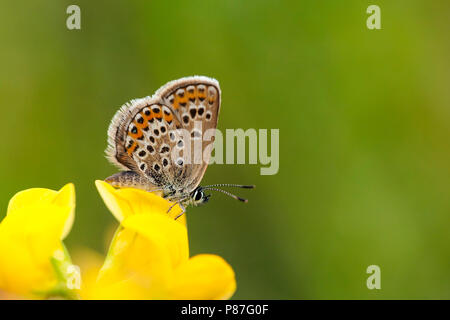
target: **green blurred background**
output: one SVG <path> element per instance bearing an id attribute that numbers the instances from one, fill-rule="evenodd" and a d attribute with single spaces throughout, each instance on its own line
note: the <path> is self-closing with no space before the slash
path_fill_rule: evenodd
<path id="1" fill-rule="evenodd" d="M 251 200 L 246 206 L 217 193 L 208 205 L 188 210 L 191 253 L 215 253 L 224 257 L 235 269 L 238 286 L 236 299 L 309 299 L 450 298 L 450 80 L 449 1 L 239 1 L 2 1 L 0 5 L 0 90 L 1 122 L 0 193 L 1 219 L 5 214 L 8 201 L 17 191 L 32 187 L 60 188 L 68 182 L 75 182 L 77 194 L 76 221 L 67 242 L 69 250 L 87 246 L 103 254 L 116 223 L 96 191 L 93 181 L 117 172 L 104 158 L 107 126 L 118 108 L 129 99 L 150 95 L 165 82 L 184 76 L 198 74 L 214 77 L 220 81 L 224 98 L 218 128 L 280 128 L 280 170 L 276 176 L 260 176 L 260 165 L 211 165 L 202 183 L 255 183 L 258 189 L 240 193 Z M 68 30 L 66 9 L 71 3 L 81 6 L 81 30 Z M 382 30 L 368 30 L 366 8 L 371 4 L 380 5 Z M 368 290 L 366 268 L 373 264 L 381 266 L 381 290 Z"/>

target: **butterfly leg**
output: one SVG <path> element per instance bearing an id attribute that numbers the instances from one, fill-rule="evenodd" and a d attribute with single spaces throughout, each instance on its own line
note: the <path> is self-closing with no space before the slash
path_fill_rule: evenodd
<path id="1" fill-rule="evenodd" d="M 176 202 L 170 206 L 168 210 L 167 211 L 168 214 L 174 206 L 181 203 L 179 202 L 181 201 L 178 201 Z"/>
<path id="2" fill-rule="evenodd" d="M 175 217 L 175 221 L 176 220 L 180 217 L 186 212 L 186 209 L 180 202 L 179 205 L 182 210 L 182 212 Z"/>

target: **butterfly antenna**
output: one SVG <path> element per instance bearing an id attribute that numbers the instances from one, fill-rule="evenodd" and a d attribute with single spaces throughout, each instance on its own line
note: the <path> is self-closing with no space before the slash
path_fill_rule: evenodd
<path id="1" fill-rule="evenodd" d="M 243 202 L 246 203 L 248 202 L 248 200 L 235 195 L 227 191 L 220 189 L 208 186 L 209 187 L 203 187 L 202 190 L 211 190 L 220 192 L 225 194 L 235 199 Z"/>
<path id="2" fill-rule="evenodd" d="M 240 188 L 251 189 L 255 188 L 255 185 L 248 185 L 230 184 L 216 184 L 212 185 L 209 185 L 204 187 L 204 188 L 215 187 L 235 187 Z"/>

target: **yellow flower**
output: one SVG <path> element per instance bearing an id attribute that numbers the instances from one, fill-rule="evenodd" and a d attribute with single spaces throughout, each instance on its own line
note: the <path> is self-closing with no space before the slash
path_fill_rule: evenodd
<path id="1" fill-rule="evenodd" d="M 167 214 L 170 203 L 157 195 L 133 188 L 116 189 L 102 181 L 96 181 L 96 186 L 106 205 L 121 224 L 116 232 L 103 266 L 100 271 L 94 288 L 90 290 L 86 298 L 103 299 L 227 299 L 232 296 L 236 288 L 235 276 L 231 267 L 219 256 L 207 254 L 202 254 L 189 258 L 188 239 L 185 216 L 177 220 L 172 219 L 181 212 L 180 206 L 176 206 Z"/>
<path id="2" fill-rule="evenodd" d="M 73 184 L 68 184 L 59 191 L 37 188 L 26 190 L 18 193 L 10 200 L 6 216 L 0 224 L 0 291 L 26 298 L 39 298 L 58 297 L 71 298 L 75 297 L 75 288 L 71 286 L 73 276 L 78 276 L 76 272 L 77 268 L 71 264 L 70 258 L 62 242 L 70 231 L 74 220 L 75 198 L 75 192 Z"/>

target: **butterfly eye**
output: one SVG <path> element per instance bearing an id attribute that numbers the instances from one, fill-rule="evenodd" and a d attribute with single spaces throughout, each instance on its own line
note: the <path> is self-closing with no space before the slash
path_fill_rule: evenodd
<path id="1" fill-rule="evenodd" d="M 201 200 L 203 196 L 203 192 L 202 191 L 198 191 L 196 192 L 194 197 L 195 201 L 199 201 Z"/>

